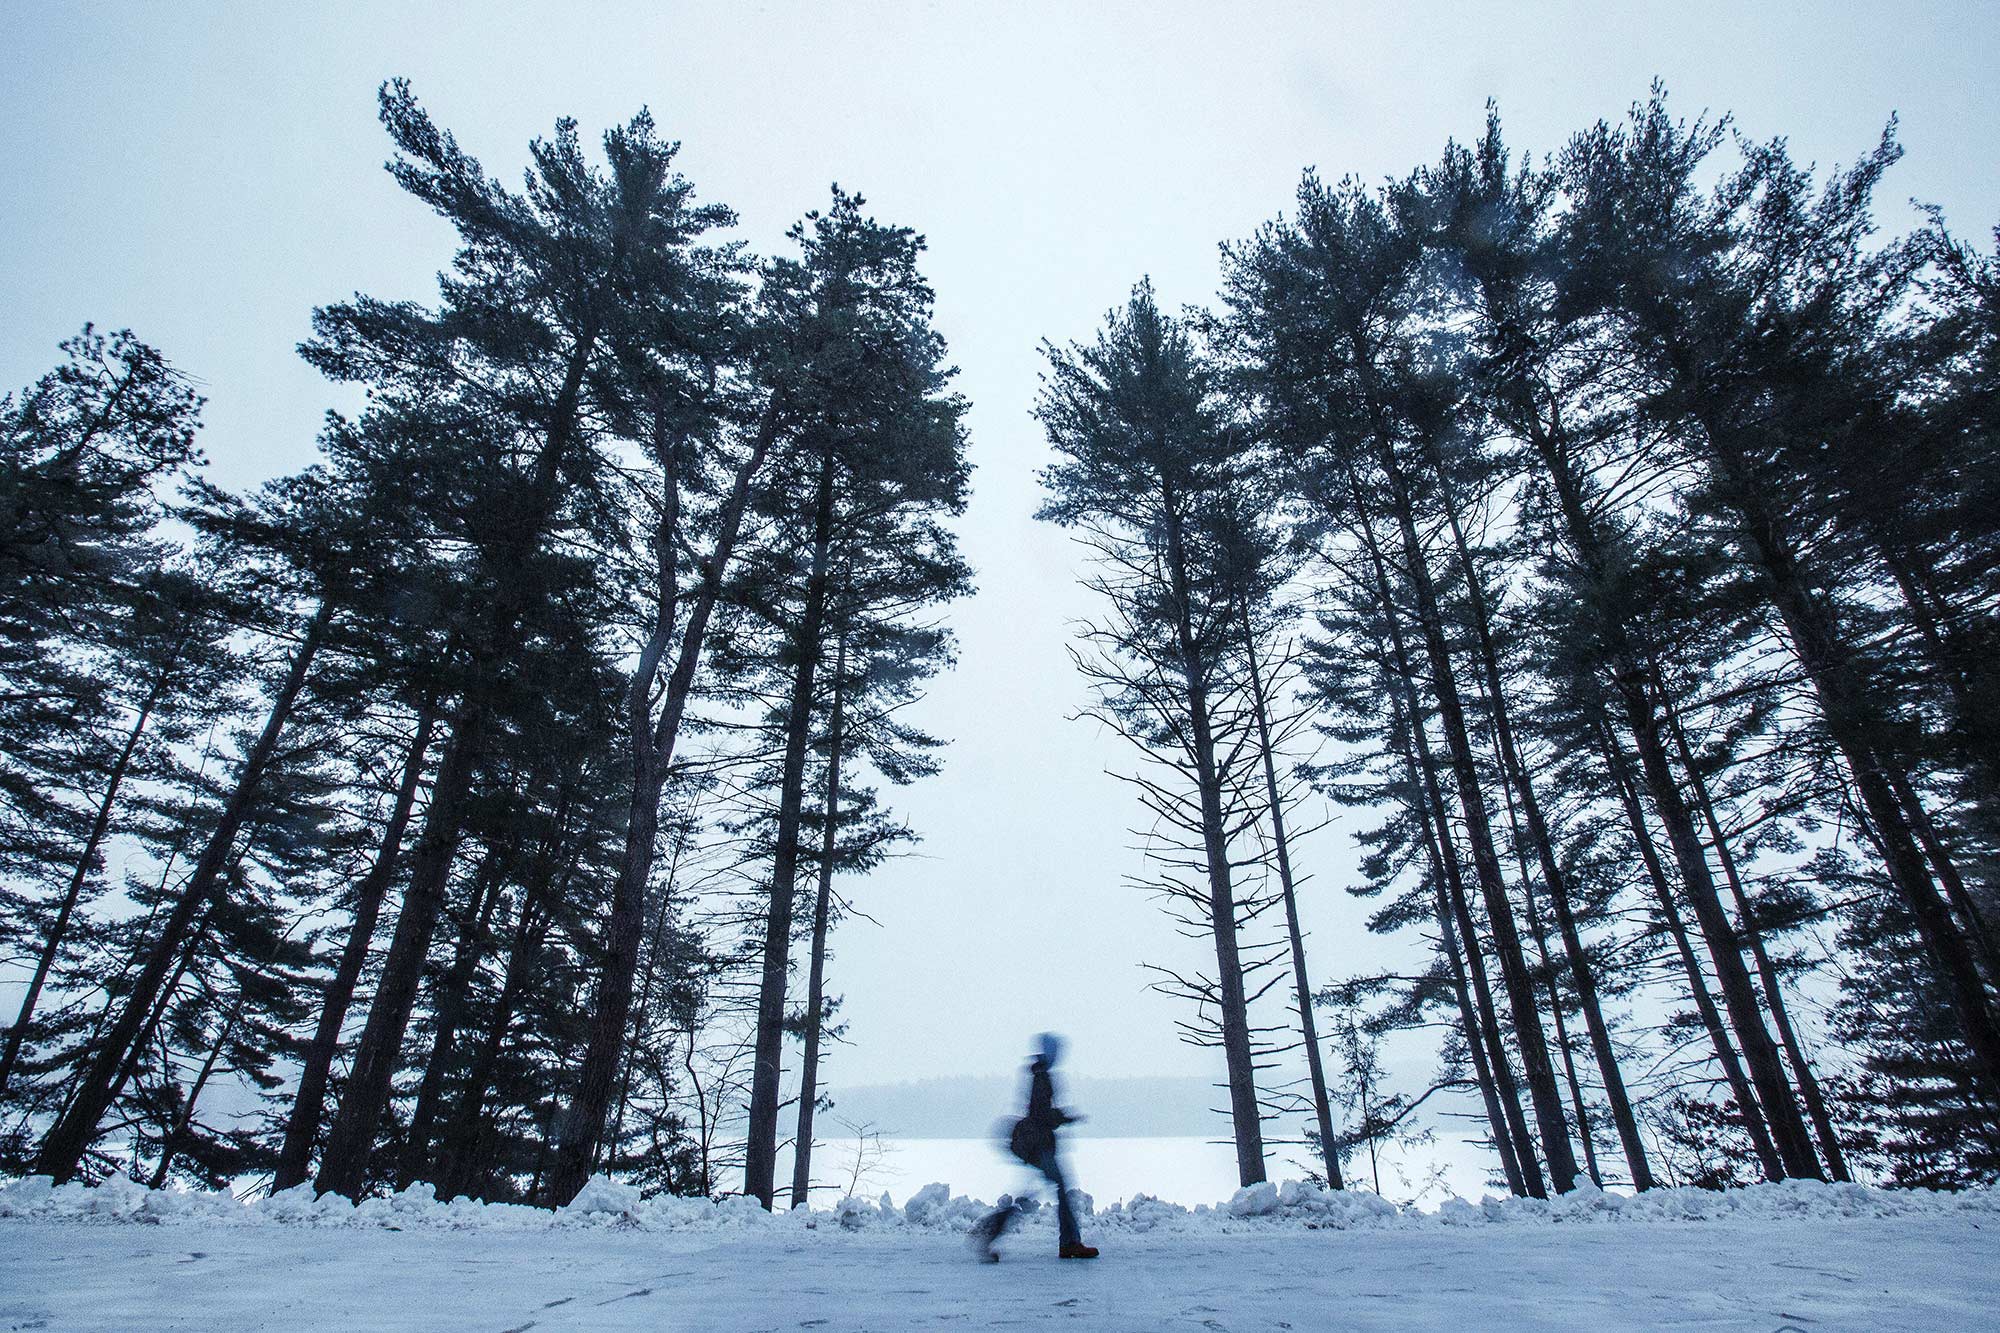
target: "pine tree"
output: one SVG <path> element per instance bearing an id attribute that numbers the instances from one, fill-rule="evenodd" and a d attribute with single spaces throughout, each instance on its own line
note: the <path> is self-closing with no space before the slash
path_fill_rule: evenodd
<path id="1" fill-rule="evenodd" d="M 1297 903 L 1298 882 L 1293 869 L 1293 841 L 1299 830 L 1287 827 L 1286 808 L 1294 803 L 1278 773 L 1281 748 L 1310 719 L 1307 710 L 1280 717 L 1278 697 L 1294 656 L 1272 654 L 1272 644 L 1294 614 L 1281 595 L 1295 573 L 1297 561 L 1285 547 L 1279 529 L 1260 515 L 1275 499 L 1247 489 L 1227 498 L 1216 508 L 1212 521 L 1220 556 L 1238 593 L 1240 644 L 1262 778 L 1271 860 L 1278 876 L 1294 983 L 1294 997 L 1324 1178 L 1331 1188 L 1343 1188 L 1328 1088 L 1313 1007 L 1313 994 Z"/>
<path id="2" fill-rule="evenodd" d="M 159 750 L 157 723 L 202 677 L 215 649 L 188 587 L 172 572 L 151 573 L 174 553 L 161 528 L 172 507 L 171 489 L 202 461 L 195 442 L 202 400 L 161 354 L 126 331 L 108 337 L 88 327 L 62 345 L 65 362 L 17 395 L 0 396 L 0 678 L 0 895 L 5 939 L 37 961 L 0 1056 L 0 1093 L 11 1083 L 51 968 L 71 932 L 74 915 L 95 891 L 95 873 L 122 788 L 146 770 Z"/>
<path id="3" fill-rule="evenodd" d="M 1836 546 L 1807 553 L 1814 517 L 1783 499 L 1793 460 L 1837 429 L 1826 417 L 1854 410 L 1839 387 L 1906 280 L 1907 266 L 1894 250 L 1865 255 L 1871 190 L 1900 153 L 1891 137 L 1813 201 L 1807 176 L 1793 168 L 1779 145 L 1748 150 L 1746 164 L 1711 201 L 1701 200 L 1690 179 L 1714 143 L 1714 134 L 1675 125 L 1657 94 L 1622 132 L 1603 128 L 1572 145 L 1563 168 L 1574 198 L 1573 246 L 1589 256 L 1578 268 L 1586 294 L 1616 316 L 1622 339 L 1653 386 L 1644 404 L 1648 417 L 1681 435 L 1705 483 L 1696 503 L 1727 517 L 1735 545 L 1813 685 L 1825 728 L 1838 746 L 1887 860 L 1891 877 L 1946 979 L 1982 1083 L 2000 1096 L 2000 1024 L 1959 925 L 1934 880 L 1897 789 L 1908 778 L 1896 743 L 1892 694 L 1859 645 L 1835 589 L 1841 554 Z M 1807 1170 L 1803 1130 L 1778 1108 L 1770 1108 L 1788 1170 Z M 1775 1063 L 1775 1052 L 1745 1040 L 1753 1068 Z M 1748 980 L 1724 972 L 1725 993 L 1748 988 Z M 1669 266 L 1657 261 L 1669 249 L 1678 259 Z"/>
<path id="4" fill-rule="evenodd" d="M 353 571 L 368 566 L 366 509 L 352 508 L 338 483 L 311 472 L 273 484 L 252 504 L 236 503 L 211 491 L 207 510 L 192 515 L 230 555 L 218 558 L 220 568 L 235 570 L 244 616 L 280 650 L 263 703 L 262 721 L 244 734 L 241 754 L 226 785 L 216 792 L 212 821 L 199 828 L 199 851 L 187 873 L 162 904 L 164 914 L 140 945 L 130 986 L 106 1010 L 107 1024 L 93 1043 L 72 1097 L 37 1149 L 37 1169 L 64 1180 L 77 1172 L 106 1112 L 129 1078 L 132 1064 L 186 969 L 210 917 L 232 911 L 231 894 L 239 882 L 233 869 L 249 847 L 238 844 L 269 795 L 265 784 L 283 776 L 286 745 L 321 653 L 335 635 L 337 606 Z"/>
<path id="5" fill-rule="evenodd" d="M 1422 281 L 1427 228 L 1418 194 L 1402 186 L 1377 199 L 1351 181 L 1330 190 L 1309 174 L 1300 187 L 1296 221 L 1269 225 L 1252 242 L 1228 250 L 1227 293 L 1243 376 L 1271 420 L 1269 431 L 1305 502 L 1345 507 L 1347 494 L 1360 488 L 1380 496 L 1384 521 L 1398 538 L 1394 562 L 1414 601 L 1413 627 L 1424 654 L 1472 858 L 1508 997 L 1541 1146 L 1557 1191 L 1568 1190 L 1577 1169 L 1528 967 L 1501 868 L 1443 615 L 1438 576 L 1420 529 L 1420 507 L 1438 502 L 1429 459 L 1460 426 L 1454 349 L 1426 335 L 1417 320 L 1429 296 Z"/>
<path id="6" fill-rule="evenodd" d="M 400 154 L 389 166 L 399 184 L 454 223 L 463 242 L 456 273 L 443 281 L 436 311 L 361 298 L 316 312 L 316 338 L 302 350 L 331 378 L 368 382 L 374 393 L 370 416 L 352 436 L 370 472 L 389 482 L 416 461 L 426 514 L 469 550 L 456 643 L 464 667 L 395 932 L 318 1176 L 321 1187 L 359 1193 L 445 897 L 482 751 L 501 722 L 507 664 L 530 643 L 537 619 L 562 614 L 569 588 L 588 600 L 593 567 L 557 549 L 559 528 L 586 538 L 597 530 L 607 462 L 595 449 L 596 406 L 619 369 L 620 336 L 641 310 L 668 320 L 684 275 L 666 254 L 727 215 L 688 206 L 686 184 L 666 173 L 671 154 L 644 113 L 607 137 L 608 178 L 587 163 L 573 122 L 559 122 L 553 138 L 533 144 L 534 168 L 524 195 L 503 189 L 430 120 L 404 82 L 382 89 L 382 117 Z"/>
<path id="7" fill-rule="evenodd" d="M 1076 532 L 1097 563 L 1087 583 L 1110 603 L 1110 613 L 1087 635 L 1096 651 L 1072 654 L 1099 696 L 1094 715 L 1110 723 L 1154 763 L 1191 779 L 1192 794 L 1167 781 L 1136 778 L 1144 805 L 1168 828 L 1160 875 L 1165 891 L 1188 903 L 1215 948 L 1216 976 L 1180 986 L 1189 997 L 1213 1005 L 1218 1015 L 1213 1041 L 1223 1048 L 1239 1178 L 1245 1186 L 1266 1178 L 1245 962 L 1239 936 L 1244 907 L 1234 873 L 1230 842 L 1245 822 L 1242 804 L 1252 780 L 1245 747 L 1230 743 L 1232 731 L 1246 740 L 1253 725 L 1238 675 L 1241 593 L 1217 546 L 1216 508 L 1227 499 L 1242 443 L 1226 421 L 1215 373 L 1184 326 L 1158 309 L 1149 283 L 1142 283 L 1090 345 L 1044 349 L 1050 366 L 1035 411 L 1059 459 L 1041 474 L 1048 497 L 1037 516 Z"/>
<path id="8" fill-rule="evenodd" d="M 804 843 L 806 774 L 822 671 L 838 638 L 844 597 L 901 559 L 904 580 L 895 595 L 913 610 L 963 594 L 970 578 L 940 520 L 963 509 L 967 476 L 959 396 L 948 393 L 943 341 L 930 325 L 933 295 L 917 266 L 923 238 L 865 216 L 863 198 L 836 189 L 828 211 L 811 214 L 790 233 L 800 258 L 773 262 L 764 277 L 761 375 L 795 415 L 797 438 L 759 495 L 776 544 L 767 566 L 781 582 L 756 594 L 772 612 L 779 639 L 778 663 L 788 675 L 762 958 L 746 1148 L 746 1192 L 770 1208 L 774 1202 L 780 1076 L 793 922 Z"/>

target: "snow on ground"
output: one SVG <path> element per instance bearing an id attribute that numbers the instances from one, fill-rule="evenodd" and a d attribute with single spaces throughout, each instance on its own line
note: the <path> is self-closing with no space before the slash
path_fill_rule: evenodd
<path id="1" fill-rule="evenodd" d="M 975 1263 L 960 1232 L 984 1206 L 931 1185 L 903 1203 L 847 1201 L 840 1209 L 771 1217 L 745 1201 L 640 1200 L 629 1188 L 597 1180 L 564 1212 L 433 1201 L 425 1188 L 355 1207 L 296 1191 L 253 1203 L 113 1183 L 94 1189 L 29 1180 L 0 1191 L 0 1329 L 427 1329 L 519 1333 L 529 1330 L 870 1330 L 1064 1327 L 1074 1329 L 1513 1329 L 1948 1330 L 1994 1328 L 2000 1293 L 2000 1198 L 1990 1191 L 1946 1196 L 1794 1182 L 1736 1192 L 1658 1191 L 1633 1199 L 1584 1190 L 1556 1202 L 1452 1200 L 1434 1213 L 1406 1212 L 1366 1194 L 1331 1195 L 1297 1185 L 1255 1187 L 1216 1207 L 1192 1211 L 1140 1197 L 1086 1219 L 1085 1235 L 1105 1250 L 1098 1261 L 1058 1261 L 1047 1208 L 1007 1239 L 1000 1265 Z"/>

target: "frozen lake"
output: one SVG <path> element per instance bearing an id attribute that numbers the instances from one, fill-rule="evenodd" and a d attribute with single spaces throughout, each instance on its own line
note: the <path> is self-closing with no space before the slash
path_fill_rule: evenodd
<path id="1" fill-rule="evenodd" d="M 1227 1199 L 1238 1186 L 1233 1147 L 1199 1138 L 1073 1136 L 1066 1141 L 1063 1152 L 1075 1185 L 1105 1204 L 1143 1192 L 1190 1205 Z M 986 1138 L 908 1138 L 883 1141 L 884 1155 L 858 1191 L 871 1196 L 886 1190 L 897 1201 L 935 1180 L 949 1184 L 953 1192 L 991 1201 L 1001 1194 L 1017 1192 L 1040 1177 Z M 853 1159 L 853 1145 L 834 1145 L 827 1166 L 838 1169 L 843 1187 Z"/>
<path id="2" fill-rule="evenodd" d="M 1143 1193 L 1188 1206 L 1228 1200 L 1239 1184 L 1233 1145 L 1200 1137 L 1102 1137 L 1077 1134 L 1066 1138 L 1063 1151 L 1075 1185 L 1103 1205 Z M 947 1183 L 953 1192 L 991 1201 L 1039 1179 L 989 1138 L 884 1138 L 880 1161 L 866 1167 L 856 1193 L 873 1198 L 886 1191 L 899 1203 L 931 1181 Z M 1426 1167 L 1445 1157 L 1444 1188 L 1433 1187 L 1424 1198 L 1433 1206 L 1446 1190 L 1475 1199 L 1484 1191 L 1485 1152 L 1472 1146 L 1440 1141 L 1424 1153 Z M 834 1141 L 817 1147 L 815 1206 L 827 1206 L 843 1194 L 856 1156 L 853 1143 Z M 1311 1153 L 1303 1144 L 1267 1147 L 1266 1174 L 1274 1180 L 1302 1178 Z M 1400 1203 L 1423 1189 L 1412 1162 L 1408 1179 L 1395 1169 L 1406 1164 L 1384 1157 L 1382 1193 Z M 788 1161 L 781 1157 L 780 1179 L 788 1179 Z M 1364 1161 L 1359 1184 L 1369 1184 Z"/>

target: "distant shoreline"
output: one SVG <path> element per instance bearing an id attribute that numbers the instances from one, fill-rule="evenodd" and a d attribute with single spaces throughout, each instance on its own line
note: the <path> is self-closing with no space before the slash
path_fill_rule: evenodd
<path id="1" fill-rule="evenodd" d="M 1026 1080 L 1017 1074 L 934 1078 L 832 1090 L 833 1110 L 821 1120 L 865 1126 L 889 1139 L 977 1139 L 991 1137 L 1006 1120 L 1020 1115 Z M 1064 1106 L 1087 1118 L 1069 1131 L 1080 1136 L 1134 1138 L 1228 1136 L 1228 1119 L 1216 1109 L 1227 1105 L 1224 1093 L 1208 1080 L 1192 1077 L 1147 1076 L 1116 1078 L 1082 1076 L 1058 1080 L 1058 1096 Z"/>

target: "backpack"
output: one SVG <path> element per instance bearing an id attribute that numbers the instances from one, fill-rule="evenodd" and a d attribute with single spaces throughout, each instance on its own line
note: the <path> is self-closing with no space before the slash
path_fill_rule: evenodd
<path id="1" fill-rule="evenodd" d="M 1047 1130 L 1025 1118 L 1014 1120 L 1008 1138 L 1008 1148 L 1013 1155 L 1024 1163 L 1033 1166 L 1038 1165 L 1043 1157 L 1053 1148 L 1052 1136 Z"/>

